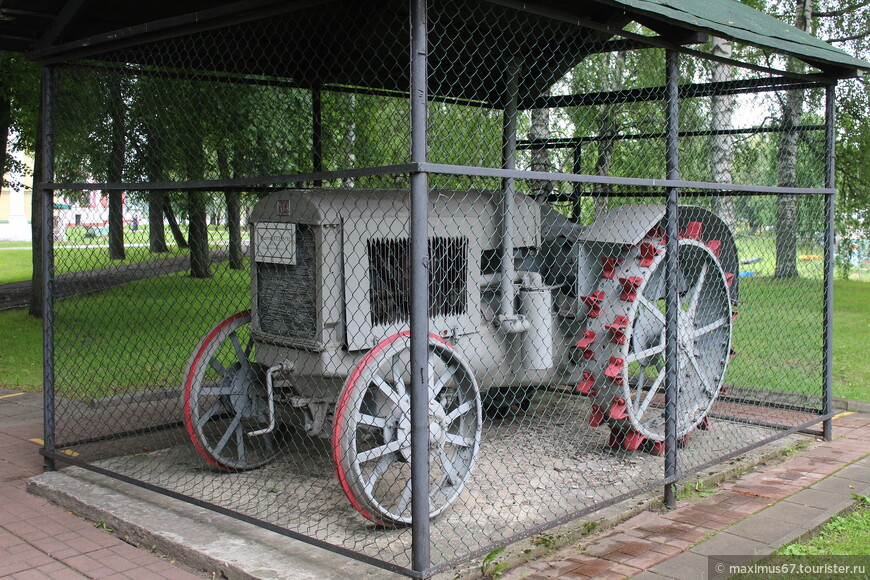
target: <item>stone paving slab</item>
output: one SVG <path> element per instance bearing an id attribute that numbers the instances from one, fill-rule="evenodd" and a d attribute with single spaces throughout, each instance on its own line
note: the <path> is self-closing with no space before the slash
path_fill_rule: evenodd
<path id="1" fill-rule="evenodd" d="M 676 509 L 665 513 L 645 512 L 619 525 L 605 535 L 590 539 L 576 549 L 591 560 L 585 569 L 571 568 L 570 574 L 558 575 L 559 565 L 551 561 L 546 578 L 576 578 L 597 568 L 597 562 L 614 560 L 642 570 L 630 578 L 641 580 L 707 578 L 709 555 L 768 555 L 783 545 L 793 542 L 853 505 L 852 493 L 866 493 L 870 486 L 870 447 L 866 444 L 870 433 L 870 412 L 838 417 L 835 421 L 835 439 L 830 442 L 816 441 L 811 447 L 779 465 L 764 466 L 722 486 L 708 497 L 683 500 Z M 531 569 L 520 567 L 509 572 L 506 578 L 526 578 Z M 653 550 L 666 546 L 669 552 L 658 553 Z M 535 571 L 544 569 L 537 561 Z M 657 548 L 646 547 L 652 542 Z"/>
<path id="2" fill-rule="evenodd" d="M 729 533 L 748 539 L 764 543 L 770 546 L 774 545 L 778 547 L 802 535 L 806 530 L 802 524 L 785 522 L 765 515 L 767 510 L 748 518 L 747 518 L 728 528 Z"/>
<path id="3" fill-rule="evenodd" d="M 842 494 L 829 492 L 812 488 L 803 490 L 785 498 L 785 502 L 792 504 L 822 508 L 831 511 L 841 511 L 851 505 L 854 501 L 850 494 Z"/>
<path id="4" fill-rule="evenodd" d="M 706 572 L 708 564 L 708 557 L 694 552 L 686 551 L 649 569 L 649 571 L 666 578 L 703 578 L 702 573 Z"/>
<path id="5" fill-rule="evenodd" d="M 726 531 L 721 532 L 710 538 L 692 547 L 690 552 L 705 556 L 714 555 L 758 555 L 765 554 L 770 552 L 769 546 L 764 542 L 759 541 L 744 537 L 738 533 L 730 533 L 731 527 Z"/>
<path id="6" fill-rule="evenodd" d="M 806 522 L 824 517 L 827 512 L 823 508 L 790 504 L 783 502 L 779 502 L 765 510 L 764 515 L 768 518 L 777 520 L 784 523 L 801 524 L 805 524 Z"/>

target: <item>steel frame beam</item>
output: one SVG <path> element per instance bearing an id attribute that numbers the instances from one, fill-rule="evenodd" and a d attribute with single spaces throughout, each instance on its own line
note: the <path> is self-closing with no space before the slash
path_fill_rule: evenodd
<path id="1" fill-rule="evenodd" d="M 429 323 L 428 300 L 428 176 L 425 170 L 416 170 L 410 174 L 410 295 L 409 299 L 410 349 L 411 476 L 412 484 L 411 512 L 412 516 L 412 569 L 421 575 L 431 567 L 429 471 L 428 346 Z M 428 21 L 426 0 L 410 0 L 410 61 L 411 65 L 410 108 L 411 162 L 424 164 L 428 157 L 428 81 Z"/>
<path id="2" fill-rule="evenodd" d="M 677 434 L 679 381 L 678 352 L 679 274 L 679 187 L 668 187 L 668 194 L 666 208 L 666 227 L 667 243 L 665 267 L 665 291 L 666 313 L 665 336 L 665 440 L 664 474 L 666 480 L 671 481 L 664 486 L 664 503 L 669 508 L 676 507 L 676 488 L 673 480 L 678 476 L 677 453 Z M 669 50 L 666 55 L 666 74 L 668 93 L 666 112 L 667 143 L 666 148 L 666 172 L 669 180 L 679 180 L 678 125 L 679 81 L 678 54 Z"/>
<path id="3" fill-rule="evenodd" d="M 813 74 L 810 78 L 794 79 L 778 77 L 768 77 L 756 79 L 687 84 L 679 86 L 679 98 L 698 98 L 746 93 L 755 93 L 825 87 L 828 82 L 825 77 Z M 655 101 L 665 101 L 668 97 L 668 86 L 657 86 L 580 94 L 549 96 L 523 101 L 520 106 L 524 109 L 556 108 L 612 104 L 620 104 Z"/>
<path id="4" fill-rule="evenodd" d="M 36 50 L 47 48 L 59 38 L 76 20 L 81 14 L 82 9 L 86 6 L 89 0 L 67 0 L 58 14 L 53 20 L 53 22 L 36 44 Z"/>
<path id="5" fill-rule="evenodd" d="M 41 239 L 43 300 L 42 309 L 43 343 L 43 410 L 44 452 L 54 452 L 56 442 L 55 429 L 54 316 L 54 298 L 53 294 L 54 276 L 54 247 L 53 243 L 54 189 L 44 185 L 39 188 L 42 199 L 42 235 Z M 40 126 L 42 151 L 40 172 L 41 178 L 45 181 L 53 181 L 54 171 L 54 142 L 55 90 L 55 70 L 51 67 L 43 67 L 42 74 L 40 109 Z M 55 471 L 55 463 L 50 455 L 45 455 L 44 471 Z"/>
<path id="6" fill-rule="evenodd" d="M 303 0 L 290 3 L 279 0 L 242 0 L 235 3 L 219 7 L 132 26 L 53 46 L 43 48 L 39 47 L 29 53 L 28 57 L 43 64 L 55 64 L 69 60 L 90 57 L 116 50 L 151 42 L 160 41 L 262 19 L 306 8 L 332 3 L 337 0 Z"/>
<path id="7" fill-rule="evenodd" d="M 823 413 L 827 415 L 831 414 L 833 407 L 832 380 L 833 332 L 832 333 L 834 291 L 833 287 L 835 243 L 834 226 L 834 192 L 826 194 L 824 201 L 824 217 L 825 221 L 824 242 L 824 274 L 823 278 L 824 288 L 823 334 Z M 835 189 L 835 147 L 836 89 L 835 85 L 829 85 L 826 89 L 825 114 L 825 187 L 830 190 Z M 832 419 L 826 419 L 823 423 L 823 437 L 829 442 L 832 438 Z"/>
<path id="8" fill-rule="evenodd" d="M 703 195 L 699 191 L 721 191 L 733 195 L 773 195 L 778 194 L 801 195 L 814 195 L 835 193 L 834 189 L 820 188 L 795 188 L 681 180 L 629 178 L 550 172 L 544 172 L 452 165 L 427 162 L 416 162 L 406 164 L 324 172 L 216 180 L 197 180 L 162 182 L 123 182 L 119 183 L 95 182 L 43 182 L 40 186 L 54 189 L 75 191 L 100 190 L 146 191 L 155 190 L 188 191 L 200 190 L 219 191 L 230 189 L 245 189 L 264 186 L 354 178 L 408 174 L 419 172 L 431 174 L 551 181 L 571 183 L 583 183 L 644 188 L 662 188 L 675 187 L 694 190 L 696 195 Z"/>
<path id="9" fill-rule="evenodd" d="M 517 142 L 517 148 L 521 150 L 527 150 L 544 148 L 549 149 L 574 148 L 583 143 L 597 142 L 605 140 L 621 141 L 632 140 L 663 139 L 667 137 L 667 133 L 662 132 L 648 133 L 605 135 L 595 135 L 579 137 L 523 140 Z M 695 131 L 679 131 L 677 136 L 681 138 L 704 137 L 722 135 L 736 135 L 774 133 L 781 133 L 787 130 L 793 132 L 803 132 L 826 131 L 826 125 L 800 125 L 793 128 L 787 129 L 781 126 L 775 127 L 755 127 L 739 129 L 734 129 Z"/>

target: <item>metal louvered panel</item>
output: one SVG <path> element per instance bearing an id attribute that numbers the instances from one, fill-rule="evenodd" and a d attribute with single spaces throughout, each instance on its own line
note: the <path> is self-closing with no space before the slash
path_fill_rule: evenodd
<path id="1" fill-rule="evenodd" d="M 371 325 L 379 325 L 408 321 L 410 285 L 408 275 L 409 239 L 373 239 L 368 242 L 370 293 L 369 297 Z M 429 313 L 431 317 L 466 314 L 467 310 L 468 254 L 468 240 L 464 237 L 435 237 L 429 239 Z"/>
<path id="2" fill-rule="evenodd" d="M 317 278 L 314 229 L 310 226 L 300 224 L 296 229 L 296 265 L 275 263 L 257 262 L 257 302 L 260 331 L 278 337 L 313 340 L 317 338 L 317 320 L 318 316 L 316 297 L 318 293 L 316 286 Z"/>

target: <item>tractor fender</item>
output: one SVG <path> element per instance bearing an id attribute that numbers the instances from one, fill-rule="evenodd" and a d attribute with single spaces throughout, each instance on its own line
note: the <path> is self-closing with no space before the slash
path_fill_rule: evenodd
<path id="1" fill-rule="evenodd" d="M 641 242 L 646 235 L 664 220 L 666 209 L 665 204 L 629 204 L 616 207 L 602 214 L 578 236 L 578 241 L 583 245 L 593 246 L 603 244 L 633 246 Z M 691 222 L 701 223 L 700 240 L 709 245 L 714 241 L 720 242 L 714 251 L 718 253 L 718 259 L 725 274 L 732 274 L 729 292 L 732 302 L 737 302 L 739 295 L 739 261 L 735 241 L 731 230 L 721 218 L 711 211 L 699 206 L 681 205 L 679 209 L 679 232 L 685 232 Z"/>

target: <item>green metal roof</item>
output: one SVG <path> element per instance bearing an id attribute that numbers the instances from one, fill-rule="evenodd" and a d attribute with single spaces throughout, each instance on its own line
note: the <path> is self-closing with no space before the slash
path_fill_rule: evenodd
<path id="1" fill-rule="evenodd" d="M 735 0 L 599 0 L 606 4 L 622 7 L 632 12 L 638 12 L 655 18 L 678 22 L 688 27 L 722 37 L 789 54 L 823 69 L 835 68 L 857 70 L 870 70 L 870 62 L 856 58 L 808 33 L 749 7 Z"/>

